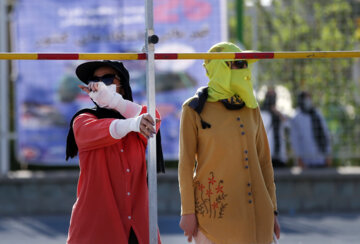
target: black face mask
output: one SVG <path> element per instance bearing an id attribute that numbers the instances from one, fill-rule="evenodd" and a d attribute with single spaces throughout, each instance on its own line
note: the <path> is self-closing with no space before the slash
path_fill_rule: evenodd
<path id="1" fill-rule="evenodd" d="M 269 106 L 275 106 L 276 102 L 276 96 L 272 95 L 270 96 L 268 96 L 266 101 Z"/>
<path id="2" fill-rule="evenodd" d="M 276 105 L 276 95 L 274 94 L 267 94 L 264 101 L 261 109 L 265 110 L 269 110 L 274 106 Z"/>

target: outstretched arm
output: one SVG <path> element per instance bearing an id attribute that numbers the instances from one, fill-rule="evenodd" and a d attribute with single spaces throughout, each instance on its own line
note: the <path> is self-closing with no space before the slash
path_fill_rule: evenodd
<path id="1" fill-rule="evenodd" d="M 99 119 L 94 115 L 87 113 L 78 115 L 74 120 L 73 127 L 76 142 L 80 150 L 88 150 L 100 148 L 111 145 L 116 143 L 130 132 L 140 132 L 143 136 L 147 138 L 152 137 L 156 133 L 154 127 L 154 121 L 149 114 L 143 114 L 134 118 L 126 119 L 123 120 L 110 118 Z"/>

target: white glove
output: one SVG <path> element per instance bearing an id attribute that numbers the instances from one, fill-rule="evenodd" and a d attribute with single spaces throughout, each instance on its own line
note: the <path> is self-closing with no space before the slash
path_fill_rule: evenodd
<path id="1" fill-rule="evenodd" d="M 142 106 L 125 99 L 120 94 L 116 92 L 116 85 L 114 84 L 107 86 L 102 82 L 98 82 L 98 90 L 95 92 L 91 91 L 89 94 L 90 98 L 98 104 L 101 108 L 115 109 L 126 118 L 131 118 L 139 115 L 141 111 Z"/>
<path id="2" fill-rule="evenodd" d="M 136 132 L 140 132 L 140 123 L 142 118 L 144 114 L 143 115 L 132 118 L 121 120 L 123 119 L 117 119 L 113 121 L 110 125 L 109 130 L 112 137 L 116 139 L 120 139 L 127 135 L 128 133 L 132 131 Z"/>
<path id="3" fill-rule="evenodd" d="M 116 96 L 116 85 L 115 87 L 115 91 L 113 91 L 113 85 L 107 87 L 103 82 L 99 82 L 97 83 L 98 87 L 96 92 L 92 91 L 89 94 L 90 98 L 96 102 L 100 107 L 114 109 L 115 107 L 115 101 L 118 100 L 118 101 L 123 100 L 122 95 L 118 94 L 120 96 Z"/>

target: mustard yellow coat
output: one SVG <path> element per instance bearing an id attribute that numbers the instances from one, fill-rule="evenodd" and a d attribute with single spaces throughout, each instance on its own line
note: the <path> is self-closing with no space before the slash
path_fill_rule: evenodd
<path id="1" fill-rule="evenodd" d="M 271 243 L 274 224 L 274 212 L 277 208 L 273 171 L 267 137 L 260 114 L 259 108 L 253 109 L 246 107 L 239 110 L 229 110 L 220 102 L 206 102 L 200 117 L 210 124 L 212 128 L 202 129 L 199 114 L 188 106 L 190 99 L 183 104 L 180 129 L 179 181 L 181 197 L 181 215 L 196 213 L 200 229 L 211 241 L 221 244 L 254 244 Z"/>

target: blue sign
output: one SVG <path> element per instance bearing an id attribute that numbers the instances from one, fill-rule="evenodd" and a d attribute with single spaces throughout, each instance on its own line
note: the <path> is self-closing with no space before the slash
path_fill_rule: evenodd
<path id="1" fill-rule="evenodd" d="M 55 53 L 65 52 L 78 53 L 90 52 L 97 53 L 121 53 L 125 52 L 138 53 L 143 51 L 145 32 L 145 0 L 126 0 L 38 0 L 34 1 L 18 0 L 15 6 L 14 23 L 14 52 Z M 65 145 L 70 120 L 75 112 L 84 107 L 94 107 L 87 94 L 81 92 L 77 86 L 81 83 L 74 74 L 76 66 L 84 61 L 79 60 L 67 61 L 16 60 L 16 69 L 17 75 L 16 86 L 17 146 L 18 159 L 29 164 L 65 165 Z M 225 39 L 226 33 L 225 17 L 223 13 L 225 5 L 224 1 L 212 0 L 154 0 L 154 28 L 161 41 L 156 46 L 156 52 L 205 52 L 214 44 Z M 206 85 L 207 81 L 201 60 L 165 60 L 156 62 L 156 105 L 162 116 L 162 140 L 165 159 L 178 159 L 178 145 L 179 123 L 182 103 L 189 97 L 193 95 L 198 87 Z M 135 102 L 146 104 L 145 70 L 146 60 L 123 61 L 130 73 L 130 81 Z M 76 159 L 70 162 L 77 163 Z"/>

